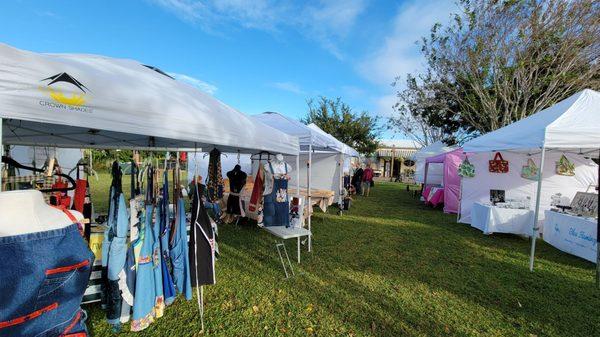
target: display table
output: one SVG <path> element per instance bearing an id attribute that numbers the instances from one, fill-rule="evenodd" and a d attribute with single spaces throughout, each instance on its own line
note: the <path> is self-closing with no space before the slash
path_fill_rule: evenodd
<path id="1" fill-rule="evenodd" d="M 312 234 L 310 231 L 304 228 L 291 227 L 279 226 L 271 226 L 267 227 L 261 227 L 265 230 L 279 239 L 284 240 L 296 238 L 297 240 L 297 262 L 300 263 L 301 247 L 301 237 L 305 236 L 309 238 Z M 276 242 L 276 248 L 278 252 L 286 277 L 289 277 L 283 257 L 280 249 L 282 249 L 287 259 L 288 264 L 291 270 L 292 275 L 294 275 L 293 267 L 292 266 L 283 241 L 279 242 Z"/>
<path id="2" fill-rule="evenodd" d="M 520 209 L 500 208 L 495 206 L 478 203 L 474 203 L 471 213 L 472 221 L 471 226 L 480 230 L 485 234 L 500 233 L 508 233 L 531 236 L 534 212 L 528 209 Z"/>
<path id="3" fill-rule="evenodd" d="M 590 218 L 580 217 L 568 214 L 549 211 L 545 211 L 544 230 L 543 240 L 560 250 L 585 259 L 592 262 L 596 263 L 597 246 L 596 242 L 597 226 L 597 220 Z"/>

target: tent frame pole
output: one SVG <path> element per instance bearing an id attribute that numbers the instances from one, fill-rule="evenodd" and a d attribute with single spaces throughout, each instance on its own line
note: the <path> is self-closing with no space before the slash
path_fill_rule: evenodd
<path id="1" fill-rule="evenodd" d="M 298 198 L 299 201 L 300 199 L 300 163 L 300 156 L 299 152 L 296 156 L 296 189 L 297 193 L 296 194 Z M 303 205 L 300 205 L 300 207 L 303 207 Z"/>
<path id="2" fill-rule="evenodd" d="M 598 244 L 600 244 L 600 208 L 598 208 L 598 216 L 596 219 L 596 289 L 600 289 L 600 249 L 598 249 Z M 600 165 L 598 165 L 598 179 L 596 182 L 596 190 L 598 193 L 598 198 L 600 198 Z M 598 160 L 600 160 L 600 149 L 598 149 Z"/>
<path id="3" fill-rule="evenodd" d="M 311 224 L 312 211 L 311 188 L 311 184 L 312 162 L 312 154 L 313 150 L 312 145 L 312 139 L 309 145 L 309 149 L 307 167 L 307 206 L 308 212 L 308 229 L 311 233 L 308 237 L 308 251 L 311 252 L 312 250 L 312 235 Z"/>
<path id="4" fill-rule="evenodd" d="M 0 116 L 0 157 L 5 154 L 4 153 L 3 136 L 3 120 Z M 2 192 L 2 188 L 3 184 L 2 180 L 3 176 L 3 164 L 1 160 L 0 161 L 0 192 Z"/>
<path id="5" fill-rule="evenodd" d="M 340 211 L 339 210 L 339 215 L 343 215 L 343 196 L 342 198 L 343 192 L 343 187 L 344 189 L 343 182 L 343 170 L 344 160 L 345 162 L 344 154 L 340 153 L 339 156 L 338 166 L 339 172 L 339 185 L 338 192 L 339 190 L 338 204 Z"/>
<path id="6" fill-rule="evenodd" d="M 536 196 L 536 200 L 534 216 L 532 227 L 531 248 L 529 266 L 530 271 L 533 272 L 534 267 L 535 251 L 537 235 L 539 230 L 538 222 L 539 218 L 540 203 L 542 186 L 543 172 L 545 164 L 545 158 L 546 148 L 544 143 L 541 149 L 541 155 L 540 166 L 538 174 L 538 180 Z"/>

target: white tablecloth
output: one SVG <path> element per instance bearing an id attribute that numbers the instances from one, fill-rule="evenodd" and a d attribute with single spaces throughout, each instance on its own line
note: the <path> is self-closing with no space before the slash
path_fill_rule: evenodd
<path id="1" fill-rule="evenodd" d="M 508 233 L 531 236 L 534 212 L 527 209 L 517 209 L 501 208 L 494 206 L 478 203 L 474 203 L 471 214 L 472 218 L 471 226 L 480 230 L 485 234 L 498 233 Z"/>
<path id="2" fill-rule="evenodd" d="M 545 228 L 543 239 L 550 244 L 560 250 L 585 259 L 592 262 L 596 262 L 597 246 L 596 240 L 597 226 L 597 221 L 593 219 L 581 217 L 550 211 L 545 211 L 544 229 Z"/>

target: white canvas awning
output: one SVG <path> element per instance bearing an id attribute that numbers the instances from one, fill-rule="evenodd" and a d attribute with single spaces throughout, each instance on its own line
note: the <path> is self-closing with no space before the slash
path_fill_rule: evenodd
<path id="1" fill-rule="evenodd" d="M 455 147 L 447 146 L 443 141 L 438 141 L 420 149 L 420 150 L 415 153 L 413 157 L 416 163 L 415 180 L 418 183 L 424 183 L 425 179 L 425 169 L 426 159 L 446 152 L 452 151 Z M 427 181 L 431 184 L 441 184 L 443 179 L 443 165 L 439 164 L 430 164 L 427 174 Z"/>
<path id="2" fill-rule="evenodd" d="M 516 151 L 523 152 L 539 152 L 543 146 L 547 149 L 556 149 L 576 153 L 597 152 L 600 147 L 600 132 L 598 132 L 600 125 L 600 93 L 589 89 L 585 89 L 552 106 L 526 118 L 472 140 L 464 144 L 464 152 Z"/>
<path id="3" fill-rule="evenodd" d="M 207 94 L 174 79 L 158 69 L 127 59 L 118 59 L 95 55 L 77 54 L 43 54 L 20 50 L 0 43 L 0 116 L 2 120 L 3 142 L 9 144 L 65 147 L 154 149 L 159 148 L 201 148 L 207 150 L 217 148 L 224 152 L 254 153 L 262 150 L 294 155 L 299 153 L 298 139 L 256 121 Z"/>
<path id="4" fill-rule="evenodd" d="M 314 130 L 297 120 L 288 117 L 276 112 L 265 112 L 251 117 L 255 120 L 265 124 L 289 135 L 298 137 L 300 147 L 302 151 L 306 151 L 312 146 L 312 150 L 316 150 L 334 151 L 336 144 L 328 137 Z"/>
<path id="5" fill-rule="evenodd" d="M 338 152 L 350 157 L 359 157 L 359 153 L 355 149 L 340 141 L 332 135 L 324 131 L 314 123 L 311 123 L 307 126 L 327 138 L 330 139 L 333 144 L 333 149 Z"/>

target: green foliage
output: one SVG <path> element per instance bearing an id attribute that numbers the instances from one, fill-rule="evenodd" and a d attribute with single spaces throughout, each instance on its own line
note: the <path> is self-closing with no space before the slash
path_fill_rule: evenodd
<path id="1" fill-rule="evenodd" d="M 600 90 L 600 5 L 599 1 L 579 0 L 568 1 L 556 0 L 499 1 L 493 0 L 459 0 L 461 12 L 453 15 L 453 20 L 446 25 L 436 24 L 432 27 L 430 35 L 421 40 L 421 50 L 427 65 L 426 71 L 418 76 L 407 75 L 406 82 L 399 90 L 398 113 L 394 120 L 399 129 L 406 128 L 406 119 L 415 119 L 418 127 L 433 128 L 440 137 L 451 137 L 461 133 L 471 134 L 484 133 L 497 129 L 535 113 L 585 88 Z"/>
<path id="2" fill-rule="evenodd" d="M 312 100 L 308 101 L 309 111 L 302 121 L 306 124 L 313 123 L 342 142 L 356 149 L 359 153 L 366 154 L 372 154 L 377 148 L 378 144 L 376 139 L 381 132 L 381 127 L 378 126 L 378 117 L 371 116 L 368 112 L 364 111 L 359 113 L 354 112 L 348 104 L 342 102 L 340 98 L 331 99 L 321 96 L 316 103 Z"/>

